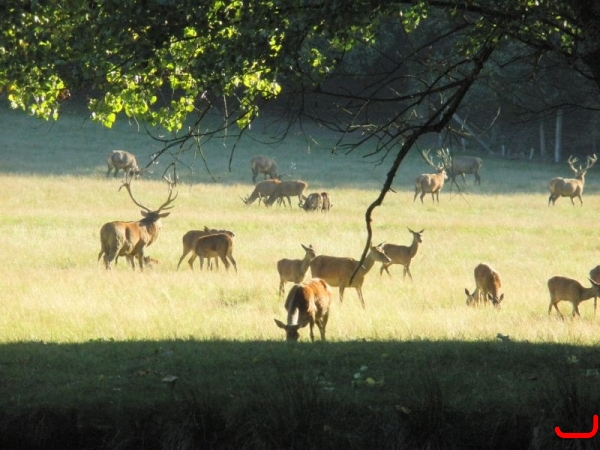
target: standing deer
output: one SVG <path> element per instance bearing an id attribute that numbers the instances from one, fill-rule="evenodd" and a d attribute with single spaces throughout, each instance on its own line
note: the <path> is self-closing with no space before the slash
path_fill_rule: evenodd
<path id="1" fill-rule="evenodd" d="M 276 185 L 282 182 L 278 179 L 271 179 L 262 181 L 256 184 L 254 189 L 250 196 L 244 198 L 240 197 L 245 204 L 248 205 L 252 204 L 254 201 L 258 199 L 258 203 L 260 207 L 261 200 L 265 200 L 274 192 Z"/>
<path id="2" fill-rule="evenodd" d="M 576 280 L 570 278 L 559 276 L 554 276 L 548 280 L 548 287 L 550 295 L 550 303 L 548 311 L 549 316 L 553 307 L 555 308 L 559 316 L 564 319 L 558 308 L 557 304 L 561 301 L 568 301 L 572 303 L 573 307 L 572 312 L 572 316 L 580 316 L 578 306 L 583 301 L 594 297 L 594 315 L 596 312 L 597 298 L 600 294 L 600 284 L 591 279 L 592 287 L 586 288 Z"/>
<path id="3" fill-rule="evenodd" d="M 202 237 L 199 238 L 196 242 L 194 250 L 196 255 L 200 258 L 200 268 L 202 271 L 204 258 L 209 258 L 217 257 L 221 259 L 227 270 L 228 270 L 231 263 L 237 273 L 237 266 L 232 254 L 233 248 L 233 239 L 230 235 L 222 233 L 223 234 L 213 234 Z"/>
<path id="4" fill-rule="evenodd" d="M 256 179 L 259 173 L 264 174 L 265 178 L 278 179 L 282 177 L 277 172 L 277 166 L 275 160 L 261 155 L 254 157 L 250 160 L 250 166 L 253 174 L 252 178 L 253 182 L 256 182 Z"/>
<path id="5" fill-rule="evenodd" d="M 437 200 L 439 204 L 439 193 L 442 189 L 445 181 L 448 177 L 445 168 L 448 164 L 448 155 L 446 151 L 442 150 L 438 151 L 437 154 L 442 160 L 441 164 L 437 165 L 432 161 L 428 151 L 420 151 L 420 153 L 425 162 L 436 170 L 436 174 L 422 174 L 415 179 L 415 192 L 413 202 L 413 204 L 417 196 L 421 191 L 420 199 L 422 203 L 426 193 L 431 193 L 433 201 Z"/>
<path id="6" fill-rule="evenodd" d="M 320 211 L 323 206 L 323 199 L 320 193 L 311 193 L 305 198 L 304 203 L 300 203 L 299 206 L 306 211 Z"/>
<path id="7" fill-rule="evenodd" d="M 268 198 L 265 202 L 266 206 L 271 206 L 274 202 L 280 198 L 286 197 L 288 201 L 291 208 L 291 202 L 290 197 L 297 196 L 300 203 L 302 201 L 303 193 L 308 186 L 306 182 L 299 180 L 292 180 L 290 181 L 283 181 L 277 184 L 272 194 Z"/>
<path id="8" fill-rule="evenodd" d="M 570 197 L 573 206 L 574 204 L 574 198 L 577 197 L 580 201 L 580 207 L 583 203 L 582 196 L 585 180 L 585 175 L 588 169 L 592 167 L 597 162 L 597 157 L 595 154 L 587 157 L 587 164 L 584 169 L 580 164 L 578 169 L 574 167 L 574 163 L 579 160 L 571 155 L 567 161 L 570 168 L 576 175 L 575 179 L 567 179 L 559 177 L 556 177 L 551 180 L 549 186 L 550 194 L 548 202 L 548 207 L 551 202 L 553 206 L 558 197 Z"/>
<path id="9" fill-rule="evenodd" d="M 98 256 L 98 261 L 103 254 L 106 269 L 110 269 L 112 261 L 118 256 L 126 256 L 137 257 L 140 268 L 143 272 L 144 264 L 144 254 L 145 248 L 152 244 L 157 238 L 162 228 L 161 219 L 167 217 L 171 212 L 161 212 L 174 207 L 169 205 L 176 199 L 178 194 L 173 197 L 172 184 L 169 185 L 169 194 L 167 199 L 157 210 L 151 210 L 137 201 L 131 192 L 130 179 L 126 179 L 119 190 L 125 187 L 133 203 L 144 210 L 140 212 L 144 218 L 135 222 L 114 221 L 104 224 L 100 230 L 101 250 Z"/>
<path id="10" fill-rule="evenodd" d="M 466 181 L 465 174 L 473 174 L 475 178 L 474 184 L 481 184 L 481 181 L 479 172 L 483 162 L 481 158 L 469 156 L 458 156 L 460 157 L 451 158 L 448 166 L 446 166 L 446 171 L 452 182 L 455 182 L 455 178 L 457 175 L 461 175 L 464 183 Z"/>
<path id="11" fill-rule="evenodd" d="M 499 295 L 502 284 L 500 274 L 487 264 L 478 264 L 474 270 L 474 275 L 476 286 L 475 290 L 471 294 L 466 287 L 465 292 L 467 296 L 466 304 L 469 305 L 477 304 L 485 302 L 489 299 L 496 308 L 500 309 L 500 304 L 504 298 L 504 294 Z"/>
<path id="12" fill-rule="evenodd" d="M 310 261 L 316 257 L 316 254 L 311 244 L 307 247 L 302 244 L 301 245 L 305 252 L 305 255 L 303 259 L 282 259 L 277 262 L 277 268 L 280 278 L 279 293 L 280 297 L 283 295 L 285 282 L 301 283 L 304 278 L 309 266 Z"/>
<path id="13" fill-rule="evenodd" d="M 121 150 L 113 150 L 108 154 L 107 161 L 108 169 L 105 177 L 109 177 L 110 172 L 114 169 L 114 177 L 117 177 L 118 170 L 123 170 L 126 176 L 132 176 L 139 177 L 141 171 L 138 166 L 135 155 L 131 153 Z"/>
<path id="14" fill-rule="evenodd" d="M 391 263 L 383 263 L 380 270 L 380 275 L 382 275 L 384 270 L 391 276 L 388 267 L 394 264 L 400 264 L 404 266 L 403 277 L 405 279 L 407 273 L 412 281 L 412 275 L 409 268 L 412 259 L 416 254 L 420 244 L 422 243 L 422 238 L 421 234 L 425 231 L 423 230 L 416 232 L 408 228 L 408 230 L 413 236 L 413 240 L 410 246 L 397 245 L 391 244 L 384 244 L 382 247 L 386 255 L 391 259 Z"/>
<path id="15" fill-rule="evenodd" d="M 199 238 L 213 234 L 228 234 L 232 238 L 236 236 L 232 231 L 226 230 L 209 229 L 205 226 L 203 230 L 191 230 L 185 233 L 182 238 L 183 252 L 178 263 L 177 270 L 185 257 L 188 253 L 192 252 L 192 255 L 188 261 L 191 269 L 193 270 L 193 264 L 197 256 L 195 252 L 195 247 L 197 242 Z M 218 261 L 217 263 L 217 269 L 218 267 Z"/>
<path id="16" fill-rule="evenodd" d="M 340 302 L 343 302 L 343 296 L 345 288 L 350 287 L 355 288 L 363 308 L 365 308 L 365 304 L 362 292 L 362 286 L 366 275 L 371 269 L 376 262 L 388 263 L 392 261 L 384 252 L 381 244 L 377 246 L 372 246 L 363 263 L 357 269 L 358 261 L 352 258 L 344 257 L 338 257 L 321 255 L 317 256 L 310 262 L 311 276 L 317 278 L 323 278 L 331 287 L 339 287 L 339 294 Z M 350 280 L 353 274 L 354 274 L 351 285 Z"/>
<path id="17" fill-rule="evenodd" d="M 289 292 L 285 302 L 285 308 L 287 312 L 287 325 L 277 319 L 274 319 L 277 326 L 286 330 L 286 341 L 298 341 L 299 337 L 298 330 L 310 324 L 310 337 L 312 342 L 314 342 L 314 325 L 316 324 L 319 330 L 322 341 L 326 341 L 326 329 L 331 301 L 331 290 L 324 280 L 314 278 L 304 283 L 294 285 Z"/>

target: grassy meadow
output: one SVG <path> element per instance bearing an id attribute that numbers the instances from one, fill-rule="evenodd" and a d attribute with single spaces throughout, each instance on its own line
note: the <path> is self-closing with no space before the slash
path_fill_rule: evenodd
<path id="1" fill-rule="evenodd" d="M 105 155 L 114 148 L 135 152 L 141 165 L 161 146 L 134 123 L 122 122 L 109 131 L 73 112 L 56 123 L 39 122 L 13 111 L 2 110 L 3 144 L 0 150 L 0 189 L 4 195 L 0 226 L 0 281 L 2 304 L 0 319 L 1 410 L 16 413 L 60 405 L 119 408 L 182 400 L 184 392 L 207 392 L 228 408 L 241 408 L 248 402 L 262 402 L 289 377 L 320 387 L 375 414 L 430 408 L 439 386 L 445 408 L 471 412 L 494 411 L 538 417 L 543 408 L 548 414 L 551 394 L 561 395 L 565 373 L 581 395 L 598 383 L 598 323 L 591 299 L 580 306 L 582 318 L 570 319 L 571 304 L 559 303 L 566 321 L 548 314 L 547 279 L 557 274 L 576 278 L 586 285 L 589 270 L 600 263 L 597 218 L 600 202 L 600 168 L 589 169 L 582 208 L 563 198 L 548 208 L 547 183 L 554 176 L 571 176 L 567 164 L 534 163 L 483 156 L 482 185 L 475 187 L 471 176 L 459 191 L 446 185 L 438 203 L 413 201 L 414 176 L 431 171 L 416 153 L 410 156 L 397 175 L 392 192 L 374 215 L 374 241 L 409 245 L 412 238 L 406 227 L 423 231 L 423 242 L 411 266 L 413 281 L 403 279 L 401 266 L 391 266 L 392 277 L 380 276 L 377 264 L 367 276 L 363 289 L 367 309 L 362 309 L 354 289 L 346 290 L 344 303 L 334 302 L 327 331 L 329 344 L 309 343 L 307 328 L 301 331 L 301 345 L 285 346 L 283 331 L 275 326 L 273 318 L 285 319 L 283 300 L 278 297 L 277 259 L 303 257 L 302 244 L 312 244 L 319 254 L 360 257 L 366 240 L 364 212 L 377 195 L 388 167 L 357 155 L 330 154 L 331 138 L 316 129 L 313 135 L 322 146 L 298 133 L 274 148 L 260 143 L 264 135 L 259 125 L 239 144 L 229 171 L 230 140 L 208 141 L 203 148 L 211 174 L 191 151 L 180 156 L 178 197 L 159 237 L 147 252 L 161 263 L 151 271 L 133 272 L 123 259 L 109 272 L 98 261 L 100 226 L 112 220 L 139 220 L 139 211 L 115 178 L 106 179 Z M 310 191 L 329 190 L 335 207 L 328 213 L 307 213 L 297 208 L 245 206 L 239 197 L 249 195 L 253 188 L 248 160 L 257 153 L 275 157 L 281 170 L 308 182 Z M 190 271 L 186 260 L 175 270 L 182 252 L 181 237 L 186 231 L 207 226 L 235 231 L 234 255 L 239 270 L 199 271 Z M 505 297 L 501 310 L 466 307 L 464 289 L 474 290 L 473 269 L 480 261 L 489 263 L 501 273 Z M 137 199 L 152 208 L 163 202 L 168 193 L 160 171 L 171 162 L 167 157 L 148 176 L 131 186 Z M 169 374 L 179 377 L 177 390 L 168 389 L 161 380 Z M 511 343 L 497 341 L 496 334 L 510 335 Z M 526 423 L 539 426 L 541 418 Z"/>

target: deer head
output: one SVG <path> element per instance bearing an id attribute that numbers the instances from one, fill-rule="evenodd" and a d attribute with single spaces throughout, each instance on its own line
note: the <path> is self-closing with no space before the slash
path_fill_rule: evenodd
<path id="1" fill-rule="evenodd" d="M 574 165 L 578 160 L 578 158 L 572 156 L 572 155 L 568 158 L 567 162 L 570 168 L 575 174 L 577 179 L 582 179 L 585 175 L 588 169 L 592 167 L 597 161 L 597 157 L 595 154 L 587 156 L 587 163 L 585 167 L 580 164 L 577 169 Z"/>

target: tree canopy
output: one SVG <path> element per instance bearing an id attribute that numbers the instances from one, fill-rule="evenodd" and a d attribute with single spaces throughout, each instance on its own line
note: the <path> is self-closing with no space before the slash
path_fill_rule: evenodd
<path id="1" fill-rule="evenodd" d="M 354 149 L 369 142 L 370 152 L 389 162 L 390 169 L 379 196 L 367 212 L 367 228 L 374 208 L 382 202 L 404 157 L 423 135 L 449 130 L 453 116 L 480 108 L 493 118 L 494 101 L 520 102 L 538 112 L 565 105 L 597 109 L 600 83 L 600 4 L 594 0 L 433 0 L 411 1 L 353 0 L 118 0 L 6 0 L 0 7 L 2 26 L 0 33 L 0 89 L 13 106 L 43 118 L 59 118 L 61 104 L 80 92 L 86 96 L 92 117 L 109 127 L 122 114 L 173 132 L 170 145 L 182 143 L 235 126 L 243 131 L 271 101 L 293 98 L 286 110 L 291 120 L 310 119 L 340 133 L 339 148 Z M 207 113 L 217 107 L 224 118 L 220 125 L 208 130 L 200 126 Z M 183 127 L 192 119 L 193 127 Z"/>

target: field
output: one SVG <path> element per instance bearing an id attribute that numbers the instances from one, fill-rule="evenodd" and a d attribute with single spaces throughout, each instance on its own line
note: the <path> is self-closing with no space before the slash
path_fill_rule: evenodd
<path id="1" fill-rule="evenodd" d="M 580 306 L 582 318 L 571 319 L 571 304 L 558 304 L 566 320 L 548 314 L 547 280 L 554 275 L 572 276 L 588 287 L 587 272 L 598 264 L 597 212 L 600 206 L 600 179 L 594 166 L 587 174 L 583 208 L 563 198 L 548 208 L 548 180 L 554 176 L 571 176 L 567 164 L 534 163 L 483 156 L 482 185 L 474 187 L 472 178 L 442 192 L 439 203 L 413 201 L 414 176 L 430 170 L 415 152 L 402 166 L 390 194 L 373 216 L 374 241 L 410 245 L 409 228 L 423 231 L 423 242 L 411 266 L 413 281 L 403 279 L 401 266 L 391 266 L 392 276 L 380 275 L 377 264 L 367 276 L 363 290 L 367 308 L 362 309 L 354 289 L 347 289 L 343 304 L 335 298 L 328 329 L 328 344 L 309 342 L 307 329 L 301 330 L 301 344 L 288 346 L 272 319 L 286 320 L 282 300 L 278 296 L 277 259 L 303 257 L 302 244 L 312 244 L 318 253 L 359 258 L 366 242 L 364 211 L 377 196 L 388 166 L 358 155 L 331 154 L 332 139 L 318 129 L 311 132 L 322 146 L 298 132 L 277 147 L 260 144 L 265 135 L 258 125 L 238 146 L 229 171 L 231 139 L 207 142 L 202 149 L 211 173 L 193 152 L 182 153 L 175 205 L 158 239 L 147 251 L 161 263 L 151 271 L 132 272 L 123 259 L 109 272 L 98 261 L 100 227 L 111 220 L 139 220 L 139 209 L 120 188 L 120 178 L 105 178 L 107 151 L 120 148 L 136 153 L 142 165 L 161 146 L 136 125 L 125 122 L 108 131 L 73 112 L 56 123 L 39 122 L 15 112 L 2 110 L 3 144 L 0 154 L 0 188 L 4 196 L 0 227 L 2 313 L 0 317 L 0 430 L 9 444 L 64 448 L 63 439 L 47 429 L 64 428 L 75 448 L 133 448 L 140 435 L 167 448 L 186 448 L 175 439 L 216 448 L 278 448 L 360 448 L 368 443 L 378 448 L 455 448 L 486 441 L 486 449 L 525 444 L 561 448 L 566 442 L 553 437 L 553 425 L 589 428 L 591 414 L 598 413 L 598 395 L 592 392 L 599 380 L 598 325 L 591 299 Z M 307 213 L 297 208 L 245 206 L 239 198 L 253 191 L 248 160 L 257 153 L 275 157 L 282 171 L 309 182 L 309 191 L 329 191 L 335 207 L 328 213 Z M 190 271 L 185 261 L 177 271 L 183 233 L 206 226 L 235 231 L 234 253 L 239 271 Z M 505 298 L 500 309 L 466 307 L 464 288 L 474 289 L 473 268 L 482 261 L 493 265 L 502 275 Z M 151 207 L 161 204 L 168 194 L 161 173 L 172 160 L 165 158 L 145 178 L 131 184 L 136 199 Z M 174 408 L 177 426 L 155 415 Z M 296 420 L 309 408 L 314 416 L 300 427 Z M 159 423 L 160 437 L 143 428 Z M 510 335 L 510 343 L 497 340 L 497 334 Z M 128 421 L 132 410 L 144 417 Z M 92 438 L 100 434 L 103 447 Z M 470 427 L 468 439 L 462 427 Z"/>

